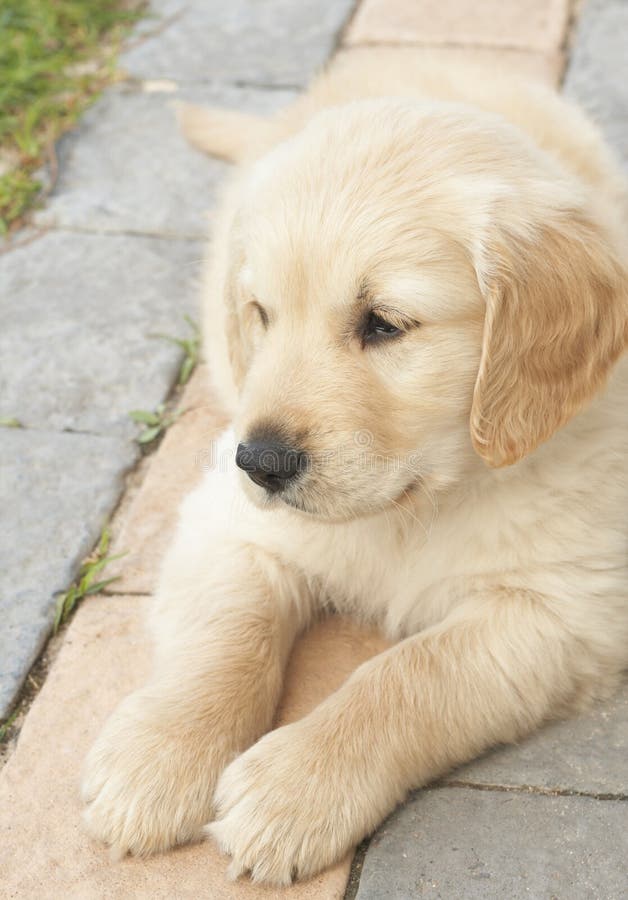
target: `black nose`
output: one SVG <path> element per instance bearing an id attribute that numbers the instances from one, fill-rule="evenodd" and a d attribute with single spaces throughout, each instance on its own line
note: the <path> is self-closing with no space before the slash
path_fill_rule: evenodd
<path id="1" fill-rule="evenodd" d="M 303 452 L 279 442 L 263 440 L 253 440 L 249 442 L 243 442 L 238 445 L 236 456 L 236 464 L 249 475 L 252 481 L 261 486 L 271 493 L 279 492 L 303 472 L 307 464 L 307 454 Z"/>

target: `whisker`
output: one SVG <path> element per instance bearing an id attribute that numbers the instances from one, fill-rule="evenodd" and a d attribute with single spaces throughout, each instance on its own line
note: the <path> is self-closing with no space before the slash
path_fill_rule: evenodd
<path id="1" fill-rule="evenodd" d="M 403 506 L 396 501 L 392 499 L 392 504 L 401 512 L 407 514 L 415 523 L 419 525 L 425 534 L 426 538 L 430 536 L 425 526 L 417 516 L 408 508 Z M 402 492 L 407 496 L 406 491 Z"/>

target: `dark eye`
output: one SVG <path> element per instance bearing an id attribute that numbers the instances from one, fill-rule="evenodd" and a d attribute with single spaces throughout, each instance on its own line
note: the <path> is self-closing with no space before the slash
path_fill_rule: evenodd
<path id="1" fill-rule="evenodd" d="M 361 327 L 361 335 L 363 344 L 372 343 L 401 335 L 403 333 L 402 329 L 383 318 L 373 311 L 369 311 Z"/>

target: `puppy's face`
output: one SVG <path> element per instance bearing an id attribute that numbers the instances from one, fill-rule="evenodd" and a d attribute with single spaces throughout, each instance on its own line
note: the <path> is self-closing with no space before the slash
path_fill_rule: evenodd
<path id="1" fill-rule="evenodd" d="M 571 206 L 567 188 L 549 162 L 536 157 L 509 128 L 458 109 L 376 101 L 321 114 L 300 136 L 282 145 L 253 168 L 232 227 L 230 269 L 227 280 L 230 348 L 241 397 L 236 426 L 241 443 L 237 459 L 246 488 L 257 503 L 278 502 L 326 519 L 343 520 L 402 503 L 419 490 L 441 490 L 470 475 L 482 456 L 491 464 L 513 463 L 562 424 L 595 386 L 567 386 L 556 395 L 557 371 L 598 326 L 599 315 L 589 302 L 593 284 L 570 262 L 562 276 L 549 270 L 562 268 L 574 226 L 598 234 Z M 625 302 L 594 369 L 602 376 L 625 342 Z M 594 249 L 596 293 L 615 298 L 612 266 L 598 240 Z M 548 404 L 536 423 L 534 406 Z M 547 292 L 559 295 L 547 311 Z M 548 283 L 539 287 L 537 266 Z M 528 391 L 517 382 L 528 377 Z"/>
<path id="2" fill-rule="evenodd" d="M 373 204 L 370 223 L 332 222 L 327 215 L 318 231 L 297 235 L 297 221 L 288 222 L 278 233 L 255 217 L 258 236 L 245 242 L 249 253 L 237 276 L 243 334 L 250 356 L 242 389 L 238 433 L 248 450 L 241 451 L 238 462 L 250 472 L 257 463 L 269 466 L 270 481 L 263 474 L 251 494 L 256 498 L 275 493 L 278 499 L 305 511 L 331 518 L 351 517 L 402 501 L 419 486 L 442 487 L 456 477 L 474 456 L 470 448 L 468 418 L 481 350 L 482 304 L 473 269 L 455 243 L 423 227 L 407 235 L 404 215 L 385 216 L 385 207 Z M 297 466 L 293 478 L 281 479 L 284 447 L 288 450 L 287 469 Z M 256 449 L 261 449 L 266 459 L 257 460 Z"/>

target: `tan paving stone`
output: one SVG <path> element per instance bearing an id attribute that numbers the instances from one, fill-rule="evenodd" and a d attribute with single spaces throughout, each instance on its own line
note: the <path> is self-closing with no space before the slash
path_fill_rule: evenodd
<path id="1" fill-rule="evenodd" d="M 188 383 L 183 390 L 182 395 L 178 404 L 178 409 L 183 410 L 189 410 L 201 408 L 206 408 L 212 404 L 217 408 L 209 387 L 209 379 L 208 366 L 205 364 L 201 364 L 195 370 Z"/>
<path id="2" fill-rule="evenodd" d="M 403 66 L 405 60 L 453 64 L 459 63 L 466 64 L 471 63 L 489 67 L 496 77 L 509 73 L 540 81 L 552 87 L 558 86 L 564 67 L 564 55 L 561 51 L 545 52 L 508 48 L 468 47 L 447 47 L 399 46 L 392 48 L 388 46 L 356 46 L 342 49 L 335 58 L 339 63 L 350 55 L 370 60 L 369 64 L 376 72 L 380 59 L 390 65 L 391 58 L 397 60 L 396 65 Z"/>
<path id="3" fill-rule="evenodd" d="M 554 52 L 561 47 L 567 25 L 569 2 L 565 0 L 476 0 L 362 0 L 344 38 L 346 44 L 380 43 L 459 44 L 522 48 Z"/>
<path id="4" fill-rule="evenodd" d="M 109 586 L 109 590 L 116 593 L 151 593 L 155 586 L 159 564 L 171 538 L 176 523 L 179 504 L 200 477 L 211 454 L 212 443 L 228 422 L 212 398 L 205 377 L 206 373 L 202 371 L 194 375 L 181 397 L 179 408 L 188 410 L 168 431 L 150 464 L 144 481 L 127 511 L 112 549 L 112 554 L 125 553 L 122 558 L 109 566 L 105 574 L 118 579 Z"/>
<path id="5" fill-rule="evenodd" d="M 350 863 L 348 859 L 315 880 L 283 890 L 259 888 L 242 878 L 236 885 L 226 879 L 227 862 L 211 844 L 197 845 L 147 860 L 128 859 L 112 864 L 106 850 L 82 833 L 78 787 L 83 758 L 109 712 L 125 694 L 141 683 L 148 669 L 149 648 L 141 624 L 147 600 L 122 596 L 90 598 L 79 610 L 48 678 L 25 723 L 16 750 L 0 775 L 0 897 L 27 900 L 136 898 L 159 900 L 210 898 L 214 900 L 269 898 L 292 900 L 339 900 L 343 896 Z M 333 619 L 319 625 L 300 641 L 290 662 L 280 721 L 287 722 L 304 714 L 339 685 L 356 666 L 387 646 L 374 632 L 364 632 L 347 620 Z"/>

